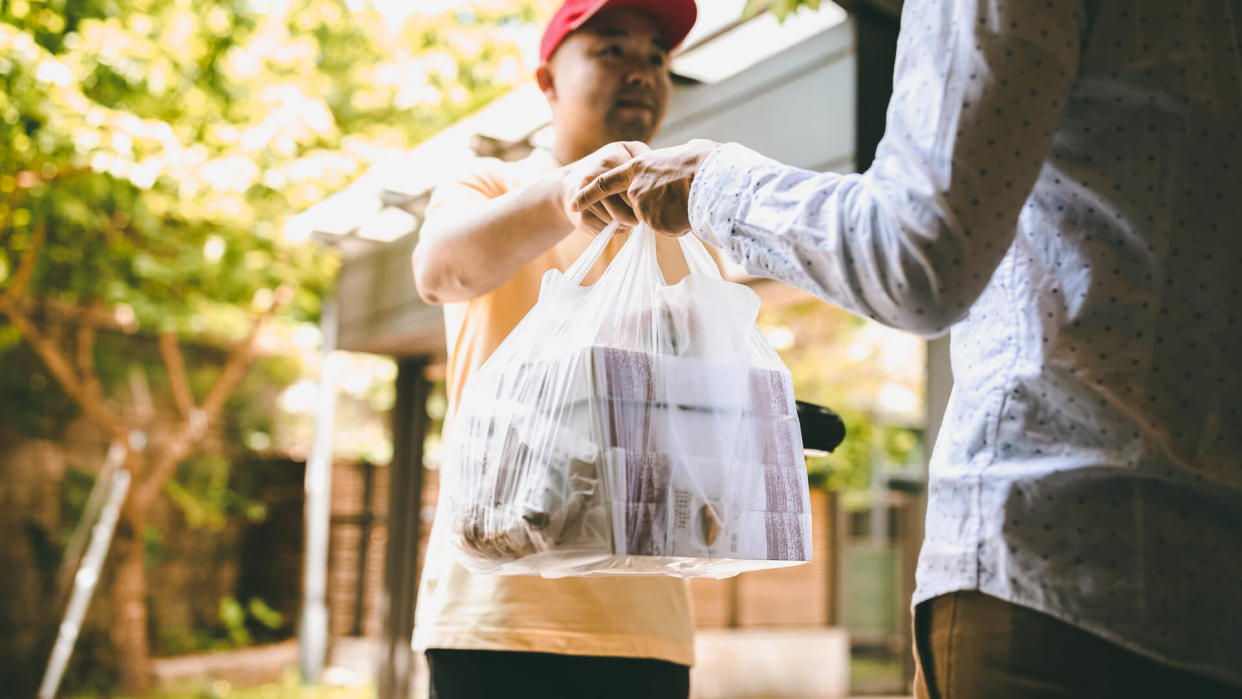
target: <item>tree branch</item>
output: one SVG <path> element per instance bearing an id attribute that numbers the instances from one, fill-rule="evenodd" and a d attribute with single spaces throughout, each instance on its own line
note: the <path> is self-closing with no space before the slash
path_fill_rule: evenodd
<path id="1" fill-rule="evenodd" d="M 93 349 L 96 337 L 96 328 L 89 324 L 82 324 L 77 327 L 76 344 L 77 373 L 82 383 L 85 398 L 95 404 L 103 404 L 103 393 L 102 386 L 94 370 Z"/>
<path id="2" fill-rule="evenodd" d="M 102 400 L 92 400 L 81 378 L 77 375 L 62 349 L 38 331 L 25 315 L 18 310 L 7 295 L 0 295 L 0 312 L 4 313 L 17 328 L 23 337 L 33 348 L 65 392 L 76 401 L 83 411 L 95 424 L 114 437 L 123 439 L 127 433 L 125 426 L 117 416 L 108 411 Z"/>
<path id="3" fill-rule="evenodd" d="M 140 363 L 130 364 L 129 379 L 133 413 L 137 422 L 144 425 L 149 424 L 156 415 L 155 407 L 151 395 L 150 384 L 148 380 L 147 373 Z"/>
<path id="4" fill-rule="evenodd" d="M 137 477 L 131 501 L 131 505 L 137 514 L 144 516 L 147 512 L 166 482 L 174 475 L 178 466 L 191 452 L 196 443 L 188 433 L 191 428 L 190 423 L 186 422 L 183 427 L 167 446 L 154 455 L 148 468 L 142 469 L 143 473 Z"/>
<path id="5" fill-rule="evenodd" d="M 169 331 L 159 332 L 159 350 L 169 377 L 173 396 L 178 409 L 185 420 L 192 420 L 195 407 L 191 389 L 186 371 L 184 359 L 175 333 Z"/>
<path id="6" fill-rule="evenodd" d="M 155 460 L 148 477 L 143 479 L 136 496 L 144 502 L 154 498 L 154 494 L 175 472 L 178 465 L 190 452 L 192 447 L 205 437 L 208 429 L 218 416 L 226 400 L 243 377 L 255 353 L 255 346 L 258 335 L 265 323 L 281 306 L 283 302 L 279 301 L 265 312 L 255 318 L 250 331 L 245 338 L 234 345 L 223 369 L 200 406 L 192 409 L 171 446 Z"/>
<path id="7" fill-rule="evenodd" d="M 200 408 L 209 422 L 215 420 L 229 395 L 244 376 L 246 370 L 254 355 L 256 339 L 261 329 L 276 309 L 276 305 L 270 310 L 256 318 L 248 335 L 234 346 L 223 370 L 201 404 Z"/>
<path id="8" fill-rule="evenodd" d="M 17 298 L 22 296 L 32 276 L 36 262 L 46 238 L 46 227 L 40 226 L 36 230 L 29 246 L 20 263 L 11 288 L 4 294 L 13 298 Z"/>
<path id="9" fill-rule="evenodd" d="M 137 328 L 136 322 L 123 322 L 106 308 L 98 304 L 86 306 L 50 298 L 36 299 L 24 296 L 9 299 L 13 308 L 28 317 L 36 316 L 41 314 L 49 317 L 49 321 L 53 320 L 73 325 L 89 324 L 96 328 L 110 329 L 132 334 Z"/>
<path id="10" fill-rule="evenodd" d="M 106 408 L 98 381 L 93 372 L 90 351 L 94 341 L 94 327 L 84 334 L 80 328 L 77 358 L 80 374 L 75 372 L 59 343 L 41 333 L 30 320 L 22 308 L 25 303 L 24 294 L 31 279 L 38 258 L 46 239 L 46 228 L 41 226 L 36 231 L 20 263 L 12 285 L 8 291 L 0 294 L 0 313 L 7 315 L 19 332 L 31 345 L 61 387 L 96 425 L 114 437 L 123 439 L 127 432 L 123 422 Z"/>

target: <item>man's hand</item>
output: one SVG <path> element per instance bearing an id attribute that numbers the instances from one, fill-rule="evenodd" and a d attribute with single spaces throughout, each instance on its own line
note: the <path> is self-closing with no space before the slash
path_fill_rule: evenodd
<path id="1" fill-rule="evenodd" d="M 561 199 L 562 207 L 573 226 L 597 234 L 613 221 L 620 222 L 624 228 L 635 225 L 638 221 L 630 205 L 621 193 L 598 198 L 589 205 L 578 209 L 570 207 L 576 195 L 602 172 L 607 172 L 629 161 L 636 156 L 649 152 L 650 148 L 643 142 L 631 141 L 612 143 L 581 159 L 562 168 L 562 180 Z"/>
<path id="2" fill-rule="evenodd" d="M 572 201 L 570 210 L 600 218 L 599 207 L 602 203 L 610 216 L 604 223 L 615 220 L 630 224 L 634 223 L 611 213 L 616 206 L 608 207 L 606 203 L 620 200 L 627 203 L 629 210 L 623 213 L 642 221 L 659 233 L 671 236 L 680 236 L 690 231 L 688 200 L 692 182 L 702 163 L 719 144 L 707 140 L 697 139 L 680 146 L 647 151 L 608 171 L 599 174 L 577 192 Z"/>

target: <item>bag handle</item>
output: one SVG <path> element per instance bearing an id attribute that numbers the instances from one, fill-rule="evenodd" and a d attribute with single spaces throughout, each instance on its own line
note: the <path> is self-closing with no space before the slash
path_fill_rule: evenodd
<path id="1" fill-rule="evenodd" d="M 723 279 L 719 268 L 701 240 L 694 233 L 688 233 L 678 238 L 681 249 L 689 270 L 691 274 L 702 275 L 717 279 Z"/>
<path id="2" fill-rule="evenodd" d="M 579 286 L 602 255 L 608 244 L 618 229 L 620 224 L 614 222 L 603 229 L 572 265 L 565 272 L 566 279 L 575 286 Z"/>
<path id="3" fill-rule="evenodd" d="M 573 264 L 565 271 L 565 277 L 571 284 L 579 286 L 601 257 L 608 244 L 621 225 L 614 222 L 601 231 Z M 679 237 L 678 241 L 690 274 L 701 275 L 716 279 L 723 279 L 718 266 L 699 238 L 691 233 Z M 644 233 L 654 238 L 656 234 L 644 225 L 633 229 L 632 234 Z"/>

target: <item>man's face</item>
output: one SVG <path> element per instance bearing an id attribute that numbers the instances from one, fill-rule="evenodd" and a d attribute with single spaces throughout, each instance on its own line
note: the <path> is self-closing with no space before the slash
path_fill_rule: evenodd
<path id="1" fill-rule="evenodd" d="M 602 143 L 625 140 L 646 141 L 654 134 L 664 115 L 671 90 L 667 50 L 658 27 L 646 14 L 629 10 L 603 11 L 563 40 L 550 59 L 540 82 L 552 108 L 558 131 L 590 131 L 603 138 Z"/>

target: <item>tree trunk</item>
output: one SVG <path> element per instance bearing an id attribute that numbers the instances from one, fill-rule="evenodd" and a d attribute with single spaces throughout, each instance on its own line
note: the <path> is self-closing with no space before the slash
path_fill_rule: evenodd
<path id="1" fill-rule="evenodd" d="M 115 618 L 111 631 L 112 643 L 118 653 L 119 687 L 123 694 L 138 696 L 145 694 L 149 688 L 149 657 L 147 595 L 144 554 L 143 529 L 146 523 L 146 512 L 136 513 L 127 507 L 118 525 L 114 545 L 116 572 L 111 591 Z"/>

